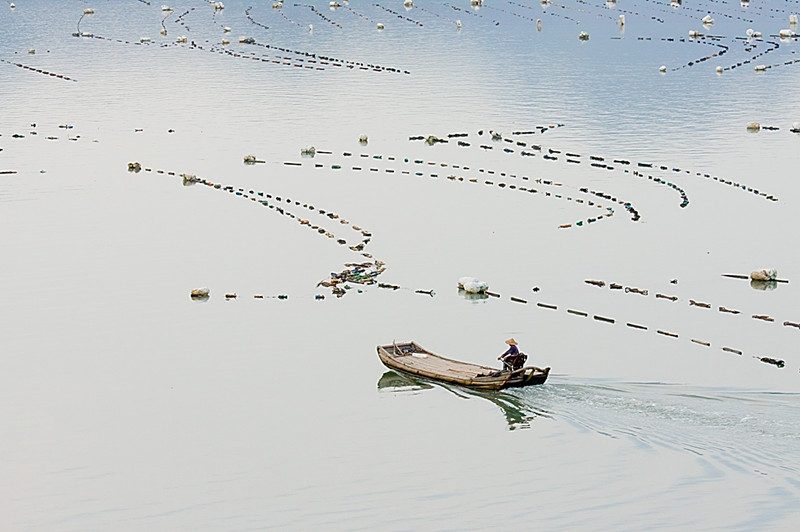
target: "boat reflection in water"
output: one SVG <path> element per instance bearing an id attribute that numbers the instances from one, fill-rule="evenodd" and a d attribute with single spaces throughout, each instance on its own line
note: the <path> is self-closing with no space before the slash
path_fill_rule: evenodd
<path id="1" fill-rule="evenodd" d="M 485 391 L 471 389 L 402 374 L 390 370 L 385 372 L 380 378 L 377 384 L 378 390 L 383 393 L 410 393 L 417 394 L 436 387 L 446 390 L 463 399 L 477 397 L 488 400 L 500 408 L 506 418 L 509 430 L 530 428 L 530 421 L 537 417 L 550 418 L 550 414 L 543 410 L 534 408 L 527 404 L 525 399 L 514 392 L 498 391 Z M 526 390 L 526 395 L 531 394 Z"/>

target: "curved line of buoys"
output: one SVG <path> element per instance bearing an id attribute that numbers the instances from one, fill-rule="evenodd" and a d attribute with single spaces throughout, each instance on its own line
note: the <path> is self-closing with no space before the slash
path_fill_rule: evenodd
<path id="1" fill-rule="evenodd" d="M 634 162 L 623 159 L 613 159 L 614 164 L 620 165 L 624 173 L 628 174 L 632 173 L 635 177 L 645 177 L 659 184 L 665 185 L 677 191 L 682 197 L 681 207 L 687 206 L 689 202 L 684 190 L 672 182 L 647 174 L 642 170 L 630 171 L 627 167 L 635 165 L 641 169 L 650 169 L 676 173 L 692 174 L 691 170 L 681 168 L 653 162 Z M 771 201 L 778 201 L 778 198 L 774 196 L 740 183 L 696 171 L 694 175 L 714 180 L 741 190 L 753 193 Z M 546 149 L 541 145 L 530 145 L 533 150 L 554 154 L 558 154 L 562 151 L 551 148 Z M 602 163 L 598 163 L 597 167 L 607 170 L 615 170 L 618 168 Z M 608 158 L 595 155 L 591 155 L 590 161 L 606 161 Z M 512 138 L 503 138 L 504 141 L 511 143 L 516 141 Z M 548 155 L 544 160 L 556 160 L 557 158 Z M 530 155 L 529 152 L 522 151 L 520 155 Z M 573 154 L 578 158 L 581 154 Z"/>
<path id="2" fill-rule="evenodd" d="M 717 42 L 719 37 L 700 34 L 696 35 L 698 36 L 687 38 L 662 37 L 657 39 L 662 42 L 672 43 L 674 42 L 688 44 L 692 44 L 710 46 L 717 48 L 717 52 L 693 60 L 671 69 L 673 71 L 677 71 L 684 68 L 688 68 L 724 55 L 729 51 L 729 46 Z M 639 41 L 650 41 L 655 40 L 651 37 L 640 36 L 636 38 Z"/>
<path id="3" fill-rule="evenodd" d="M 728 13 L 720 11 L 713 11 L 704 6 L 704 9 L 699 9 L 687 6 L 681 5 L 680 6 L 677 11 L 677 13 L 692 18 L 698 18 L 698 16 L 686 13 L 682 13 L 682 11 L 692 11 L 700 15 L 712 15 L 720 17 L 727 18 L 734 20 L 738 20 L 749 23 L 753 23 L 752 19 L 742 17 L 738 15 L 732 15 Z M 661 5 L 660 2 L 652 0 L 643 0 L 646 2 L 657 5 Z M 672 15 L 676 13 L 676 11 L 670 11 L 661 9 L 662 12 Z"/>
<path id="4" fill-rule="evenodd" d="M 336 27 L 342 30 L 342 25 L 328 17 L 315 8 L 317 7 L 312 5 L 302 4 L 294 4 L 295 7 L 304 7 L 309 8 L 312 12 L 323 20 Z"/>
<path id="5" fill-rule="evenodd" d="M 584 203 L 591 207 L 596 207 L 600 209 L 605 209 L 605 213 L 575 222 L 575 226 L 579 227 L 590 224 L 614 215 L 613 208 L 604 206 L 599 202 L 577 198 L 559 193 L 544 191 L 544 196 L 569 201 L 573 201 L 580 204 Z M 538 194 L 539 190 L 502 181 L 496 183 L 490 180 L 484 180 L 483 184 L 489 186 L 495 186 L 528 193 Z M 452 169 L 462 171 L 469 171 L 470 167 L 446 163 L 438 163 L 434 161 L 428 161 L 426 166 Z M 475 184 L 479 183 L 479 179 L 475 177 L 471 178 L 451 173 L 445 177 L 451 181 L 466 182 Z M 517 179 L 518 175 L 479 168 L 477 172 L 513 179 Z M 400 170 L 401 175 L 414 175 L 420 177 L 427 176 L 433 179 L 439 179 L 439 173 L 413 172 L 409 170 Z M 536 179 L 535 182 L 544 186 L 562 187 L 562 184 L 543 179 Z M 425 161 L 418 159 L 414 160 L 407 158 L 402 158 L 403 164 L 424 165 Z M 365 167 L 358 165 L 351 165 L 350 171 L 362 171 Z M 331 170 L 342 170 L 342 164 L 330 164 Z M 384 173 L 393 174 L 397 171 L 393 168 L 385 168 Z M 372 155 L 373 160 L 383 161 L 383 155 Z M 387 156 L 386 161 L 398 161 L 395 156 Z M 352 152 L 344 152 L 342 157 L 353 157 Z M 572 224 L 562 224 L 558 227 L 564 228 L 572 227 Z M 324 168 L 323 164 L 315 163 L 315 168 Z M 380 171 L 376 166 L 368 169 L 375 172 Z M 526 181 L 531 179 L 527 176 L 521 176 L 521 180 Z M 369 158 L 370 154 L 361 154 L 361 158 Z M 316 151 L 320 154 L 330 154 L 330 152 Z M 291 163 L 296 166 L 303 163 Z"/>
<path id="6" fill-rule="evenodd" d="M 562 151 L 551 148 L 544 150 L 541 145 L 533 144 L 529 145 L 524 142 L 511 138 L 504 138 L 499 132 L 489 131 L 493 141 L 503 141 L 525 149 L 519 151 L 521 156 L 530 157 L 535 157 L 537 153 L 543 153 L 542 158 L 548 161 L 555 161 L 560 159 L 556 155 L 562 155 Z M 637 221 L 641 218 L 639 213 L 633 206 L 631 202 L 625 201 L 604 193 L 580 187 L 580 192 L 594 195 L 620 204 L 630 213 L 633 221 Z M 590 156 L 590 166 L 611 171 L 616 167 L 608 165 L 603 157 L 595 156 Z M 681 207 L 687 206 L 689 202 L 684 190 L 671 182 L 657 179 L 654 181 L 672 187 L 682 195 L 682 201 Z M 419 136 L 412 136 L 408 140 L 424 140 L 430 145 L 450 142 L 432 135 L 427 137 Z M 580 164 L 581 154 L 567 152 L 565 155 L 567 163 Z M 561 123 L 556 126 L 551 125 L 546 128 L 536 126 L 543 133 L 552 128 L 561 126 Z M 450 133 L 446 137 L 451 138 L 455 136 L 462 137 L 467 135 L 460 133 Z M 510 154 L 516 153 L 512 148 L 504 147 L 503 152 Z M 468 147 L 472 144 L 462 141 L 458 141 L 459 146 Z M 480 149 L 489 150 L 494 148 L 489 145 L 480 145 Z M 527 134 L 534 134 L 536 131 L 523 131 L 514 133 Z M 615 160 L 615 164 L 630 163 L 627 161 Z M 570 224 L 561 224 L 561 228 L 569 228 Z M 482 135 L 484 130 L 480 130 L 477 134 Z M 576 225 L 581 226 L 583 222 L 577 222 Z M 596 220 L 588 219 L 589 224 Z M 550 184 L 546 180 L 543 184 Z"/>
<path id="7" fill-rule="evenodd" d="M 722 67 L 723 71 L 733 70 L 755 62 L 759 58 L 776 50 L 780 47 L 780 44 L 773 41 L 766 41 L 759 39 L 750 40 L 746 38 L 735 38 L 734 41 L 740 41 L 744 44 L 746 53 L 752 52 L 759 44 L 763 43 L 767 44 L 769 48 L 751 56 L 747 59 Z M 754 67 L 758 70 L 758 66 Z"/>
<path id="8" fill-rule="evenodd" d="M 337 58 L 305 51 L 295 50 L 271 44 L 257 42 L 253 37 L 244 39 L 240 44 L 256 46 L 275 51 L 275 55 L 258 57 L 245 53 L 241 53 L 211 44 L 205 46 L 193 40 L 189 42 L 189 48 L 235 58 L 256 61 L 265 64 L 303 68 L 312 71 L 320 71 L 329 68 L 342 68 L 378 72 L 385 72 L 409 75 L 409 71 L 394 67 Z M 117 42 L 122 44 L 143 45 L 157 44 L 149 41 L 138 42 L 109 38 L 96 34 L 81 33 L 74 36 Z M 183 24 L 188 29 L 182 18 L 196 8 L 191 8 L 180 15 L 175 22 Z M 162 47 L 177 46 L 184 41 L 180 43 L 158 43 Z M 295 56 L 278 55 L 277 51 Z"/>
<path id="9" fill-rule="evenodd" d="M 257 21 L 251 16 L 250 12 L 253 8 L 253 6 L 249 6 L 245 11 L 245 15 L 248 20 L 253 24 L 258 26 L 268 31 L 269 27 L 269 26 Z"/>
<path id="10" fill-rule="evenodd" d="M 289 198 L 254 190 L 241 188 L 237 189 L 232 186 L 227 186 L 200 178 L 193 174 L 181 173 L 181 177 L 185 186 L 200 184 L 213 189 L 223 191 L 238 197 L 252 201 L 270 209 L 279 214 L 295 220 L 301 225 L 309 228 L 317 233 L 335 241 L 340 245 L 349 245 L 346 239 L 337 237 L 332 231 L 312 222 L 308 219 L 297 215 L 289 210 L 292 206 L 305 209 L 310 213 L 323 217 L 327 217 L 331 222 L 338 221 L 340 225 L 351 227 L 362 238 L 357 244 L 348 246 L 350 250 L 372 260 L 372 255 L 363 250 L 371 241 L 372 233 L 340 217 L 337 213 L 318 208 L 311 204 Z M 331 278 L 338 281 L 322 281 L 319 285 L 333 287 L 335 295 L 340 296 L 345 293 L 337 285 L 341 282 L 371 282 L 385 270 L 383 261 L 374 260 L 374 271 L 366 272 L 367 267 L 362 264 L 359 271 L 346 270 L 340 274 L 331 274 Z M 148 172 L 153 172 L 151 168 L 141 166 L 138 162 L 128 163 L 128 171 L 136 173 L 141 171 Z M 167 172 L 158 169 L 154 171 L 159 174 L 176 175 L 176 172 Z"/>

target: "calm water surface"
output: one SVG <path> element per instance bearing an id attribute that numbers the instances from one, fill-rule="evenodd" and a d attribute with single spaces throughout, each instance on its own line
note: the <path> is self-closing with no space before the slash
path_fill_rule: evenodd
<path id="1" fill-rule="evenodd" d="M 800 115 L 798 40 L 777 37 L 800 7 L 797 1 L 691 2 L 672 8 L 666 1 L 556 2 L 486 0 L 479 10 L 465 2 L 387 1 L 292 4 L 230 0 L 221 11 L 201 0 L 171 2 L 172 12 L 138 1 L 20 0 L 0 7 L 0 247 L 4 261 L 0 281 L 0 424 L 0 527 L 4 530 L 478 530 L 496 526 L 558 530 L 669 529 L 794 530 L 800 497 L 800 361 L 797 301 L 799 255 L 791 232 L 798 224 L 800 135 L 789 131 Z M 374 345 L 411 339 L 442 355 L 493 365 L 511 335 L 535 364 L 554 368 L 545 386 L 486 394 L 397 375 L 380 365 Z M 379 280 L 400 290 L 352 284 L 342 299 L 317 283 L 350 264 L 378 259 L 387 265 Z M 464 274 L 486 279 L 500 298 L 466 299 L 454 286 Z M 766 267 L 791 282 L 762 287 L 722 276 Z M 191 301 L 189 291 L 204 285 L 212 290 L 208 301 Z M 182 185 L 183 172 L 222 186 Z M 430 146 L 408 138 L 430 135 L 450 140 Z M 749 121 L 776 128 L 747 132 Z M 747 29 L 763 32 L 763 40 L 747 40 Z M 300 157 L 306 146 L 316 146 L 316 157 Z M 249 153 L 265 163 L 242 165 Z"/>

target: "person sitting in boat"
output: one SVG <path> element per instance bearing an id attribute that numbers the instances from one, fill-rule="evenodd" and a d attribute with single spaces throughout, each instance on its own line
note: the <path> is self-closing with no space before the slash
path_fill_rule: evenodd
<path id="1" fill-rule="evenodd" d="M 527 359 L 527 355 L 519 352 L 518 344 L 513 337 L 504 342 L 509 345 L 509 349 L 497 358 L 503 362 L 503 371 L 521 369 Z"/>

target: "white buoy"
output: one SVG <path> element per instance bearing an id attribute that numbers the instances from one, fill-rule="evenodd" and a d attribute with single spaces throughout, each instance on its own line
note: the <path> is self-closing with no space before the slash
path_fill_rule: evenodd
<path id="1" fill-rule="evenodd" d="M 779 36 L 782 38 L 791 38 L 794 32 L 790 29 L 783 29 L 779 31 Z"/>
<path id="2" fill-rule="evenodd" d="M 14 3 L 12 3 L 8 6 L 12 9 L 14 9 L 16 7 Z"/>
<path id="3" fill-rule="evenodd" d="M 461 19 L 457 20 L 456 21 L 456 26 L 459 31 L 462 27 L 462 24 L 460 20 Z"/>
<path id="4" fill-rule="evenodd" d="M 790 25 L 797 25 L 798 23 L 798 15 L 796 14 L 790 14 L 789 17 L 789 21 Z"/>
<path id="5" fill-rule="evenodd" d="M 587 32 L 583 31 L 581 32 L 580 32 L 578 37 L 579 39 L 584 41 L 589 40 L 589 35 Z"/>
<path id="6" fill-rule="evenodd" d="M 226 26 L 226 27 L 223 28 L 223 31 L 226 33 L 228 33 L 232 31 L 231 28 Z"/>
<path id="7" fill-rule="evenodd" d="M 716 72 L 718 73 L 722 73 L 723 71 L 723 67 L 721 66 L 717 66 L 716 68 Z"/>
<path id="8" fill-rule="evenodd" d="M 752 38 L 753 34 L 754 34 L 754 30 L 752 28 L 748 28 L 745 32 L 748 38 Z"/>
<path id="9" fill-rule="evenodd" d="M 176 40 L 177 43 L 186 43 L 188 40 L 186 36 L 179 36 Z"/>
<path id="10" fill-rule="evenodd" d="M 35 49 L 29 49 L 28 52 L 28 54 L 36 54 Z"/>
<path id="11" fill-rule="evenodd" d="M 714 19 L 709 15 L 711 14 L 707 14 L 706 16 L 701 19 L 703 20 L 701 20 L 704 25 L 710 25 L 714 24 Z"/>
<path id="12" fill-rule="evenodd" d="M 413 0 L 404 0 L 404 4 L 402 4 L 406 7 L 413 7 L 414 3 Z"/>
<path id="13" fill-rule="evenodd" d="M 760 123 L 754 122 L 752 122 L 747 124 L 746 128 L 748 131 L 755 132 L 759 131 L 761 128 Z"/>
<path id="14" fill-rule="evenodd" d="M 167 12 L 172 12 L 173 10 L 174 9 L 166 5 L 162 5 L 161 8 L 162 11 Z"/>
<path id="15" fill-rule="evenodd" d="M 93 8 L 87 8 L 83 10 L 83 14 L 85 15 L 92 14 L 95 12 Z M 13 8 L 13 3 L 12 6 Z"/>
<path id="16" fill-rule="evenodd" d="M 151 38 L 147 37 L 141 37 L 140 40 L 141 43 L 147 43 L 151 42 Z"/>
<path id="17" fill-rule="evenodd" d="M 379 30 L 383 30 L 384 28 L 384 24 L 382 23 L 377 23 L 377 29 Z"/>
<path id="18" fill-rule="evenodd" d="M 762 33 L 758 31 L 754 31 L 752 37 L 755 39 L 759 39 L 762 37 Z"/>
<path id="19" fill-rule="evenodd" d="M 309 24 L 308 27 L 309 32 L 313 32 L 313 25 L 311 24 Z"/>
<path id="20" fill-rule="evenodd" d="M 359 142 L 363 144 L 366 144 L 368 141 L 368 136 L 365 134 L 363 134 L 359 136 Z"/>
<path id="21" fill-rule="evenodd" d="M 166 36 L 167 34 L 167 30 L 164 28 L 163 27 L 160 31 L 160 33 L 162 36 Z"/>
<path id="22" fill-rule="evenodd" d="M 231 42 L 227 39 L 222 39 L 221 44 L 224 45 L 229 45 L 230 43 Z"/>
<path id="23" fill-rule="evenodd" d="M 536 25 L 537 31 L 541 31 L 542 29 L 542 21 L 541 19 L 537 19 L 536 21 Z"/>
<path id="24" fill-rule="evenodd" d="M 661 65 L 659 68 L 659 72 L 664 73 L 667 71 L 667 67 L 665 65 Z"/>
<path id="25" fill-rule="evenodd" d="M 625 16 L 624 14 L 620 14 L 619 17 L 619 24 L 620 26 L 624 26 L 625 24 Z"/>
<path id="26" fill-rule="evenodd" d="M 690 30 L 689 33 L 689 37 L 692 38 L 696 38 L 700 35 L 698 31 L 696 30 Z"/>
<path id="27" fill-rule="evenodd" d="M 800 133 L 800 122 L 794 122 L 791 127 L 790 131 L 794 133 Z"/>
<path id="28" fill-rule="evenodd" d="M 767 69 L 766 65 L 761 64 L 754 66 L 754 70 L 757 72 L 762 72 L 766 70 Z"/>

